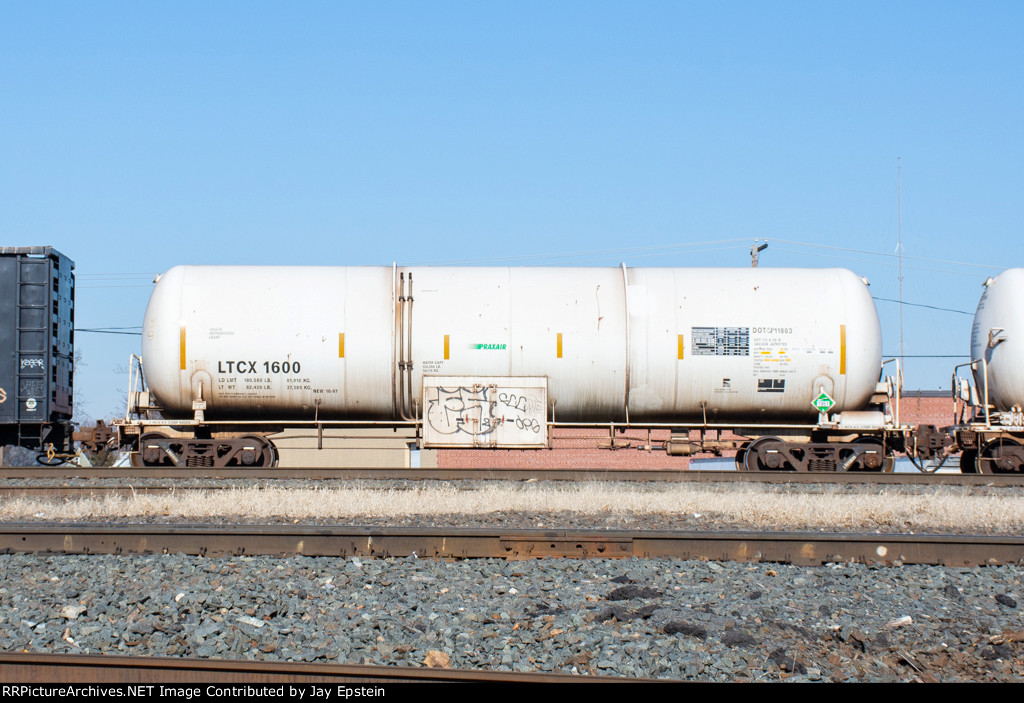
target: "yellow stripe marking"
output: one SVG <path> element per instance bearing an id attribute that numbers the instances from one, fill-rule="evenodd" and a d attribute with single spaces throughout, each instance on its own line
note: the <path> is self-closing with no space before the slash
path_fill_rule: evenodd
<path id="1" fill-rule="evenodd" d="M 684 360 L 684 335 L 679 334 L 681 335 L 677 335 L 677 355 L 678 360 Z"/>
<path id="2" fill-rule="evenodd" d="M 846 360 L 847 356 L 846 337 L 846 325 L 840 325 L 840 362 L 839 371 L 840 375 L 846 375 Z"/>
<path id="3" fill-rule="evenodd" d="M 562 333 L 557 333 L 556 352 L 556 358 L 563 358 L 563 337 Z"/>
<path id="4" fill-rule="evenodd" d="M 180 370 L 186 370 L 186 328 L 184 324 L 180 324 Z"/>
<path id="5" fill-rule="evenodd" d="M 450 356 L 450 335 L 444 335 L 444 352 L 443 359 L 448 360 Z"/>
<path id="6" fill-rule="evenodd" d="M 339 358 L 345 358 L 345 333 L 341 332 L 343 333 L 339 333 Z"/>

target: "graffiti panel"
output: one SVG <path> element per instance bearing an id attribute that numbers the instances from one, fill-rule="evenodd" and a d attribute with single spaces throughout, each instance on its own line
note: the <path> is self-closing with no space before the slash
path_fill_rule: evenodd
<path id="1" fill-rule="evenodd" d="M 542 448 L 547 446 L 547 379 L 543 377 L 475 377 L 425 376 L 423 408 L 424 447 L 467 447 Z"/>

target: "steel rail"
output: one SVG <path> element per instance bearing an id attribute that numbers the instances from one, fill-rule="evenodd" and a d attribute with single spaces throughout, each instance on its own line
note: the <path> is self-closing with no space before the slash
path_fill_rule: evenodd
<path id="1" fill-rule="evenodd" d="M 617 677 L 524 672 L 485 671 L 297 662 L 283 662 L 93 655 L 31 653 L 0 653 L 0 681 L 24 684 L 87 684 L 106 683 L 129 684 L 186 684 L 205 683 L 228 684 L 270 684 L 293 683 L 369 684 L 439 682 L 564 683 L 595 683 L 636 682 L 642 680 Z"/>
<path id="2" fill-rule="evenodd" d="M 1024 536 L 935 535 L 860 533 L 717 531 L 638 531 L 587 529 L 556 530 L 440 527 L 402 528 L 339 525 L 331 526 L 205 524 L 125 524 L 12 523 L 0 525 L 0 553 L 131 554 L 180 553 L 210 557 L 249 555 L 289 556 L 461 558 L 669 558 L 726 561 L 762 561 L 809 565 L 845 562 L 966 566 L 1024 563 Z"/>
<path id="3" fill-rule="evenodd" d="M 227 485 L 221 486 L 216 485 L 199 487 L 162 486 L 142 486 L 138 487 L 126 486 L 0 486 L 0 497 L 18 499 L 37 498 L 42 499 L 65 500 L 65 501 L 112 497 L 130 498 L 142 495 L 166 495 L 176 493 L 181 494 L 197 491 L 215 491 L 226 490 L 232 487 Z"/>
<path id="4" fill-rule="evenodd" d="M 62 466 L 46 467 L 0 468 L 0 479 L 27 479 L 114 478 L 120 479 L 167 478 L 318 480 L 326 479 L 347 480 L 426 480 L 449 481 L 465 480 L 544 481 L 700 482 L 807 483 L 848 483 L 889 485 L 916 484 L 983 486 L 1024 486 L 1024 474 L 944 474 L 856 472 L 826 472 L 760 471 L 756 472 L 680 470 L 471 469 L 432 469 L 328 468 L 91 468 Z"/>

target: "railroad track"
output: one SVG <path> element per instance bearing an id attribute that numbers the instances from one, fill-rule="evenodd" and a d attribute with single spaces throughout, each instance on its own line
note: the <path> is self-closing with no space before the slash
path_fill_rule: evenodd
<path id="1" fill-rule="evenodd" d="M 409 557 L 456 559 L 479 558 L 528 559 L 546 557 L 571 558 L 670 558 L 727 561 L 763 561 L 808 565 L 845 562 L 966 566 L 1024 563 L 1024 536 L 958 535 L 922 535 L 859 533 L 702 531 L 621 531 L 590 529 L 555 530 L 459 528 L 451 527 L 397 528 L 340 525 L 332 526 L 201 524 L 192 525 L 23 523 L 0 525 L 0 553 L 131 554 L 180 553 L 210 557 L 244 555 L 362 557 Z"/>
<path id="2" fill-rule="evenodd" d="M 91 479 L 212 479 L 343 480 L 418 480 L 457 481 L 461 480 L 546 481 L 696 482 L 701 483 L 735 482 L 772 483 L 845 483 L 895 485 L 933 484 L 938 485 L 963 485 L 1024 486 L 1024 474 L 963 474 L 957 473 L 927 474 L 923 473 L 891 474 L 864 472 L 794 472 L 680 471 L 672 470 L 646 471 L 475 469 L 402 469 L 347 468 L 277 469 L 245 468 L 147 469 L 127 468 L 30 467 L 0 469 L 0 479 L 40 479 L 63 480 L 76 478 Z"/>
<path id="3" fill-rule="evenodd" d="M 525 683 L 635 682 L 640 680 L 603 676 L 577 676 L 561 674 L 463 670 L 292 662 L 282 662 L 92 655 L 18 653 L 0 653 L 0 680 L 22 684 L 89 684 L 106 683 L 129 684 L 193 684 L 197 683 L 236 684 L 302 684 L 327 683 L 336 685 L 457 682 Z"/>

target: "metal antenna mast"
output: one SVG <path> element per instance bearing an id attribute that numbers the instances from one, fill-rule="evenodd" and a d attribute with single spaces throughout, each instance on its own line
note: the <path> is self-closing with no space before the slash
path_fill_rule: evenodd
<path id="1" fill-rule="evenodd" d="M 903 318 L 903 286 L 902 259 L 903 253 L 901 227 L 902 218 L 901 209 L 901 160 L 899 156 L 897 159 L 898 183 L 898 242 L 897 249 L 898 253 L 899 269 L 898 277 L 899 283 L 900 346 L 900 365 L 902 369 L 904 361 L 904 341 Z"/>

